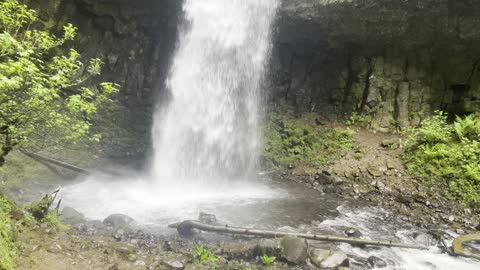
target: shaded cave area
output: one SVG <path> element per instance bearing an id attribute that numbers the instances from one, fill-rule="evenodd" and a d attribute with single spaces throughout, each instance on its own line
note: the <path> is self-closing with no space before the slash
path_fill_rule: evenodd
<path id="1" fill-rule="evenodd" d="M 298 115 L 307 112 L 319 113 L 328 119 L 341 120 L 347 118 L 354 112 L 365 117 L 371 129 L 386 132 L 418 124 L 436 110 L 442 110 L 453 116 L 478 112 L 480 108 L 480 75 L 478 66 L 480 58 L 480 8 L 472 1 L 431 1 L 425 0 L 389 2 L 372 0 L 330 1 L 318 1 L 299 0 L 283 2 L 275 35 L 273 55 L 271 63 L 272 92 L 271 99 L 274 104 L 282 100 L 293 106 Z"/>

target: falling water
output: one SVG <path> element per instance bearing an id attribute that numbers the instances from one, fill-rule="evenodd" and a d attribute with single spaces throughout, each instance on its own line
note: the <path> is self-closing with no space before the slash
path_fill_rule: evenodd
<path id="1" fill-rule="evenodd" d="M 199 210 L 225 207 L 230 208 L 284 196 L 284 192 L 272 189 L 259 183 L 233 180 L 246 180 L 253 174 L 259 144 L 258 121 L 261 85 L 270 48 L 270 34 L 279 0 L 185 0 L 183 7 L 185 18 L 181 28 L 178 46 L 166 84 L 170 98 L 162 100 L 154 116 L 154 124 L 152 130 L 154 153 L 150 172 L 113 179 L 95 175 L 80 183 L 64 189 L 64 204 L 74 207 L 91 219 L 102 219 L 113 213 L 123 213 L 131 216 L 141 223 L 147 224 L 164 225 L 170 222 L 194 218 Z"/>
<path id="2" fill-rule="evenodd" d="M 279 0 L 186 0 L 184 7 L 186 21 L 180 37 L 179 44 L 167 82 L 167 86 L 171 93 L 171 100 L 167 106 L 163 106 L 156 112 L 153 130 L 154 154 L 152 173 L 154 177 L 164 184 L 168 181 L 183 182 L 201 182 L 228 179 L 246 178 L 254 166 L 258 144 L 257 121 L 260 96 L 259 92 L 266 61 L 270 48 L 270 29 Z"/>

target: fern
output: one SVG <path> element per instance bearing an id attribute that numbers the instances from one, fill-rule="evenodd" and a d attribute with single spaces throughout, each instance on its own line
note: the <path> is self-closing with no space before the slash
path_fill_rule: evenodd
<path id="1" fill-rule="evenodd" d="M 472 114 L 473 115 L 469 115 L 464 118 L 457 116 L 456 119 L 455 123 L 453 124 L 453 128 L 456 135 L 459 140 L 465 139 L 474 140 L 479 140 L 480 138 L 480 122 L 477 116 Z"/>

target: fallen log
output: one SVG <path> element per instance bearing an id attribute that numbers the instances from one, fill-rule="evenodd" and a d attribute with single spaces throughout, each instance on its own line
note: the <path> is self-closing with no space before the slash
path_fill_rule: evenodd
<path id="1" fill-rule="evenodd" d="M 452 244 L 452 249 L 454 254 L 458 256 L 462 256 L 465 257 L 479 259 L 480 261 L 480 255 L 479 253 L 475 253 L 471 251 L 465 249 L 464 244 L 464 243 L 471 242 L 480 242 L 480 233 L 476 234 L 472 234 L 464 235 L 455 238 Z"/>
<path id="2" fill-rule="evenodd" d="M 367 240 L 362 239 L 339 237 L 340 236 L 322 235 L 314 234 L 298 233 L 275 231 L 247 228 L 224 226 L 211 225 L 192 220 L 189 220 L 169 225 L 168 227 L 177 229 L 180 234 L 192 234 L 194 229 L 210 232 L 235 234 L 240 235 L 257 236 L 265 238 L 276 238 L 288 236 L 291 236 L 303 238 L 310 240 L 332 242 L 338 242 L 356 245 L 369 245 L 373 246 L 396 247 L 414 249 L 426 250 L 429 248 L 424 246 L 396 243 L 391 241 L 387 242 Z"/>
<path id="3" fill-rule="evenodd" d="M 79 173 L 85 174 L 89 174 L 91 173 L 87 170 L 77 166 L 69 164 L 65 162 L 61 161 L 35 153 L 31 153 L 24 150 L 20 150 L 22 153 L 35 160 L 38 160 L 46 162 L 65 168 Z"/>

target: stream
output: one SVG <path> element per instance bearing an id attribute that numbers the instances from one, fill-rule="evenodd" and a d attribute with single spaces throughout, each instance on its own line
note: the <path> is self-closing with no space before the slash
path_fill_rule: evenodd
<path id="1" fill-rule="evenodd" d="M 165 235 L 176 234 L 175 230 L 167 228 L 168 224 L 196 218 L 200 212 L 215 214 L 221 224 L 246 227 L 294 232 L 335 234 L 345 236 L 345 230 L 352 228 L 361 232 L 364 239 L 391 241 L 429 246 L 429 250 L 424 251 L 395 248 L 360 248 L 345 244 L 334 245 L 316 242 L 311 242 L 311 246 L 326 247 L 343 250 L 351 260 L 351 269 L 366 269 L 368 257 L 375 256 L 387 262 L 388 267 L 381 269 L 404 270 L 427 269 L 450 270 L 456 268 L 464 270 L 480 269 L 478 261 L 450 256 L 441 250 L 438 243 L 428 231 L 396 217 L 384 209 L 368 206 L 362 202 L 344 200 L 334 195 L 323 195 L 300 184 L 267 180 L 210 186 L 179 186 L 168 189 L 154 189 L 158 192 L 151 193 L 153 186 L 140 177 L 136 180 L 128 179 L 123 181 L 104 179 L 95 176 L 72 186 L 66 186 L 62 190 L 63 205 L 73 207 L 83 213 L 88 219 L 101 220 L 114 213 L 121 213 L 131 216 L 145 229 L 156 234 Z M 446 241 L 449 245 L 457 235 L 446 230 Z M 228 241 L 228 237 L 221 240 Z"/>

